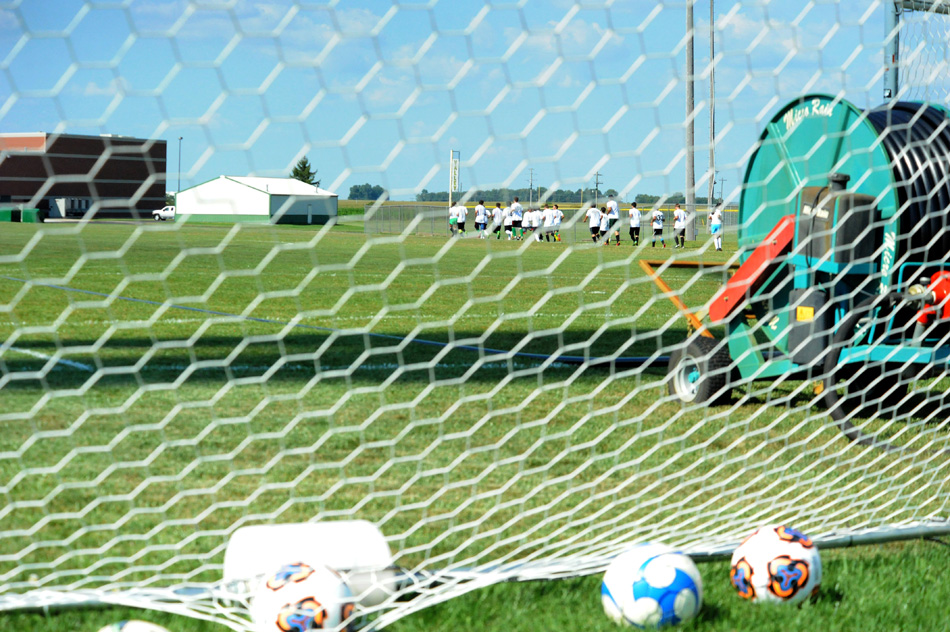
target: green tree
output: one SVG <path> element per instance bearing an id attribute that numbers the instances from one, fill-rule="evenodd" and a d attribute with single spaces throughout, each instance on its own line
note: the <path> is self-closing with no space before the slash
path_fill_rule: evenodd
<path id="1" fill-rule="evenodd" d="M 312 168 L 306 156 L 298 160 L 298 161 L 290 175 L 291 178 L 319 187 L 320 185 L 320 180 L 316 180 L 315 177 L 318 171 Z"/>
<path id="2" fill-rule="evenodd" d="M 349 196 L 349 200 L 367 200 L 371 201 L 376 200 L 383 196 L 385 191 L 380 185 L 371 185 L 368 183 L 360 185 L 352 185 L 350 189 Z"/>

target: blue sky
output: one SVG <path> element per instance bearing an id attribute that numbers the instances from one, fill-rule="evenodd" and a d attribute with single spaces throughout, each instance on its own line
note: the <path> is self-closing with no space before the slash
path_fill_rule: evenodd
<path id="1" fill-rule="evenodd" d="M 599 171 L 603 189 L 615 188 L 630 200 L 636 193 L 667 194 L 685 190 L 685 1 L 619 0 L 612 2 L 443 0 L 395 2 L 391 0 L 232 0 L 25 0 L 0 4 L 0 132 L 56 131 L 161 138 L 168 141 L 168 190 L 177 189 L 179 139 L 181 135 L 181 183 L 182 189 L 222 175 L 285 176 L 301 156 L 308 156 L 324 186 L 346 197 L 351 185 L 367 182 L 388 188 L 396 199 L 412 199 L 418 190 L 447 190 L 449 150 L 462 154 L 462 187 L 541 186 L 573 189 L 591 185 Z M 806 92 L 841 94 L 863 109 L 883 102 L 884 3 L 865 0 L 717 0 L 715 5 L 717 116 L 716 166 L 727 196 L 735 194 L 749 150 L 778 107 Z M 707 191 L 708 141 L 709 0 L 696 0 L 696 169 L 700 197 Z"/>

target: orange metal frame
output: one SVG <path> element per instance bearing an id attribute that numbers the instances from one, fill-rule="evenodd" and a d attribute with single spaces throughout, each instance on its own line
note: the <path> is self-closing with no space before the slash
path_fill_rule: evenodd
<path id="1" fill-rule="evenodd" d="M 714 267 L 722 270 L 722 265 L 711 264 L 707 262 L 691 261 L 648 260 L 640 259 L 639 265 L 658 287 L 671 301 L 685 317 L 691 327 L 705 337 L 713 338 L 713 336 L 698 317 L 693 313 L 662 278 L 655 268 L 662 266 L 669 268 L 692 268 L 696 269 Z M 729 269 L 737 268 L 739 264 L 728 264 Z"/>

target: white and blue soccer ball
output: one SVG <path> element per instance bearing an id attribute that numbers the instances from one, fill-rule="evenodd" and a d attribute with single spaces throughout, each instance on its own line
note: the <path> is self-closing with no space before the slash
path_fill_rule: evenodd
<path id="1" fill-rule="evenodd" d="M 809 536 L 791 527 L 776 525 L 759 528 L 747 537 L 734 552 L 731 559 L 730 579 L 740 597 L 757 602 L 800 603 L 818 591 L 822 577 L 822 567 L 818 550 Z"/>
<path id="2" fill-rule="evenodd" d="M 348 623 L 354 608 L 354 601 L 351 591 L 342 577 L 324 565 L 304 562 L 288 563 L 261 580 L 251 600 L 250 613 L 256 632 L 308 632 L 312 630 L 332 630 L 341 631 L 349 629 Z"/>
<path id="3" fill-rule="evenodd" d="M 604 575 L 601 590 L 602 604 L 607 615 L 617 623 L 642 629 L 678 624 L 697 616 L 702 603 L 703 591 L 701 575 L 690 557 L 665 545 L 657 543 L 648 543 L 635 546 L 622 553 L 611 562 Z"/>

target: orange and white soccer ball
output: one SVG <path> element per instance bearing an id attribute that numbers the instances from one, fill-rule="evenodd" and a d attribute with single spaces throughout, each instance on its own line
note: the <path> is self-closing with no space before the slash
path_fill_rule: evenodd
<path id="1" fill-rule="evenodd" d="M 350 629 L 345 624 L 352 614 L 354 602 L 351 591 L 340 575 L 323 565 L 296 562 L 286 564 L 262 580 L 251 599 L 250 612 L 257 632 L 307 632 L 311 630 L 333 630 L 342 631 Z"/>
<path id="2" fill-rule="evenodd" d="M 807 535 L 793 528 L 784 526 L 768 526 L 760 528 L 744 540 L 732 555 L 730 575 L 732 583 L 740 597 L 754 601 L 765 601 L 796 604 L 802 602 L 818 591 L 822 576 L 822 568 L 818 549 Z"/>

